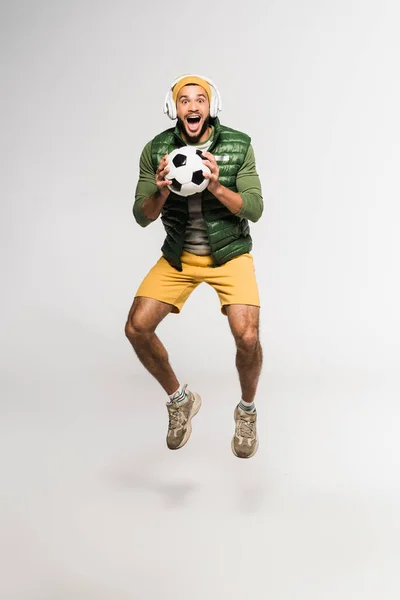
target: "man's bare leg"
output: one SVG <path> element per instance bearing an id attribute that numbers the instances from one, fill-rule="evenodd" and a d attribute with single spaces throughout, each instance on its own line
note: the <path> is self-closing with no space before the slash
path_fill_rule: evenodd
<path id="1" fill-rule="evenodd" d="M 146 369 L 153 375 L 163 388 L 169 395 L 174 393 L 179 387 L 179 382 L 170 364 L 167 351 L 155 333 L 155 329 L 159 324 L 172 310 L 173 306 L 151 298 L 143 297 L 137 297 L 134 301 L 129 313 L 125 329 L 125 333 L 136 353 L 139 359 Z"/>
<path id="2" fill-rule="evenodd" d="M 254 400 L 261 371 L 263 359 L 261 344 L 259 338 L 259 317 L 260 311 L 259 307 L 247 305 L 228 305 L 226 309 L 227 314 L 232 333 L 235 339 L 237 349 L 236 362 L 242 393 L 242 398 L 245 402 L 250 403 Z"/>
<path id="3" fill-rule="evenodd" d="M 237 457 L 246 459 L 252 457 L 257 451 L 258 447 L 257 422 L 257 414 L 254 403 L 255 396 L 262 365 L 262 350 L 259 338 L 259 307 L 244 305 L 231 305 L 226 308 L 231 329 L 235 339 L 237 349 L 236 360 L 236 366 L 238 371 L 242 393 L 242 399 L 236 407 L 234 412 L 235 426 L 235 432 L 231 443 L 232 451 Z"/>
<path id="4" fill-rule="evenodd" d="M 139 359 L 145 367 L 157 380 L 164 389 L 168 395 L 177 394 L 167 405 L 169 416 L 169 422 L 166 443 L 171 450 L 176 450 L 184 446 L 190 438 L 192 427 L 192 419 L 199 411 L 201 404 L 201 398 L 199 394 L 191 392 L 186 392 L 186 386 L 181 387 L 169 362 L 167 351 L 154 332 L 159 323 L 170 313 L 173 307 L 165 303 L 145 297 L 136 297 L 129 314 L 125 329 L 125 333 L 132 345 Z"/>

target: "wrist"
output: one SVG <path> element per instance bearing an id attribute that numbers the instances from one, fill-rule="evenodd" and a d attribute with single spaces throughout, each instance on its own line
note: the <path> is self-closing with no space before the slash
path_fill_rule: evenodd
<path id="1" fill-rule="evenodd" d="M 217 198 L 221 197 L 223 194 L 224 190 L 224 186 L 218 181 L 208 186 L 213 195 Z"/>
<path id="2" fill-rule="evenodd" d="M 156 195 L 161 201 L 165 202 L 168 197 L 170 193 L 170 190 L 166 187 L 162 187 L 164 188 L 159 188 L 157 193 Z"/>

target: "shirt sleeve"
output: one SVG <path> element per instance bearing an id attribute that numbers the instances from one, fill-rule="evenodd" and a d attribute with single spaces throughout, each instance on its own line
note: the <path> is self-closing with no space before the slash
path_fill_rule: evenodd
<path id="1" fill-rule="evenodd" d="M 237 191 L 243 199 L 243 204 L 241 209 L 237 216 L 245 218 L 253 222 L 258 221 L 263 212 L 263 202 L 261 184 L 256 168 L 255 156 L 253 148 L 250 144 L 243 164 L 237 173 L 236 182 Z"/>
<path id="2" fill-rule="evenodd" d="M 143 214 L 142 205 L 146 199 L 156 193 L 158 189 L 155 182 L 155 172 L 152 164 L 151 153 L 151 147 L 152 143 L 151 141 L 146 144 L 140 156 L 139 173 L 139 177 L 135 193 L 135 199 L 133 207 L 133 214 L 137 222 L 140 226 L 145 227 L 154 221 L 149 219 Z"/>

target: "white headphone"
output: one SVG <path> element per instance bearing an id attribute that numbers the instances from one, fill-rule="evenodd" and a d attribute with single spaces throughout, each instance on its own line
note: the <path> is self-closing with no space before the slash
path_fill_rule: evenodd
<path id="1" fill-rule="evenodd" d="M 164 112 L 173 120 L 177 118 L 177 110 L 175 102 L 174 102 L 172 90 L 177 83 L 188 76 L 198 77 L 202 79 L 207 82 L 210 86 L 211 90 L 210 109 L 210 117 L 213 118 L 217 117 L 219 111 L 222 110 L 222 104 L 220 95 L 216 87 L 212 81 L 204 76 L 192 74 L 187 74 L 189 75 L 184 75 L 176 79 L 171 85 L 164 102 Z"/>

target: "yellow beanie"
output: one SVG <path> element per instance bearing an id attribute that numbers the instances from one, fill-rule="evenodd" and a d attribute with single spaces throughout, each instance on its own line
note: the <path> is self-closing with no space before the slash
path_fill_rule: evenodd
<path id="1" fill-rule="evenodd" d="M 177 97 L 181 89 L 185 86 L 189 84 L 194 84 L 202 87 L 206 91 L 208 99 L 211 104 L 211 89 L 209 84 L 203 79 L 199 77 L 195 76 L 191 76 L 189 75 L 178 81 L 176 85 L 174 86 L 172 91 L 173 97 L 174 102 L 176 103 Z"/>

